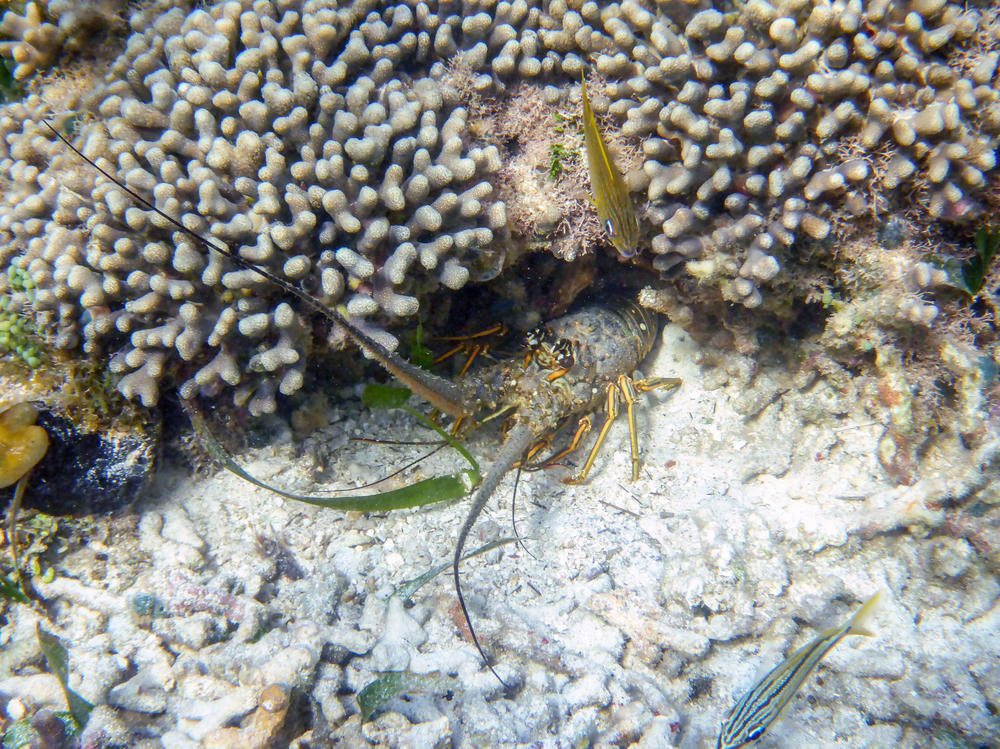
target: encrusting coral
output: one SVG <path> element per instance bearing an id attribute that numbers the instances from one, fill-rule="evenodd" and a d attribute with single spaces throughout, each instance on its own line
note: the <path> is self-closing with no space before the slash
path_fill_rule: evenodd
<path id="1" fill-rule="evenodd" d="M 639 154 L 625 180 L 644 194 L 639 262 L 668 273 L 680 265 L 727 300 L 758 307 L 804 243 L 826 241 L 844 212 L 866 213 L 873 193 L 892 202 L 906 192 L 931 219 L 972 220 L 994 165 L 1000 114 L 996 77 L 1000 28 L 995 12 L 935 0 L 901 3 L 751 1 L 709 10 L 692 3 L 500 2 L 258 2 L 230 0 L 194 10 L 144 11 L 132 15 L 133 35 L 102 86 L 83 102 L 78 141 L 84 151 L 187 225 L 238 247 L 241 254 L 346 311 L 386 344 L 396 342 L 386 329 L 424 313 L 432 293 L 490 279 L 502 270 L 508 250 L 543 239 L 564 221 L 566 186 L 551 190 L 555 204 L 527 209 L 518 202 L 543 196 L 554 175 L 537 171 L 511 179 L 521 145 L 498 140 L 482 125 L 535 88 L 550 105 L 577 111 L 580 73 L 595 74 L 593 104 L 613 149 Z M 38 122 L 43 116 L 70 123 L 41 97 L 33 96 L 0 114 L 0 170 L 7 188 L 0 206 L 0 263 L 26 270 L 36 287 L 33 308 L 52 329 L 55 346 L 110 352 L 122 393 L 154 404 L 166 375 L 180 376 L 182 395 L 213 394 L 228 386 L 253 413 L 274 410 L 276 394 L 299 390 L 313 336 L 311 320 L 255 275 L 203 251 L 133 204 L 118 188 L 79 166 Z M 555 243 L 564 258 L 592 252 L 601 240 L 590 228 L 574 234 L 586 244 Z M 934 321 L 915 291 L 901 315 L 917 326 Z"/>

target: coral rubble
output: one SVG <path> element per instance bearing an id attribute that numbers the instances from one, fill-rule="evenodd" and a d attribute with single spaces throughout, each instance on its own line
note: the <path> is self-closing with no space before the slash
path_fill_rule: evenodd
<path id="1" fill-rule="evenodd" d="M 85 729 L 96 733 L 114 709 L 117 740 L 88 746 L 233 746 L 266 708 L 274 683 L 309 696 L 306 712 L 289 726 L 309 745 L 457 747 L 532 746 L 713 747 L 726 711 L 768 670 L 882 588 L 888 596 L 868 638 L 853 638 L 833 651 L 772 729 L 771 746 L 814 748 L 992 746 L 1000 730 L 995 704 L 1000 682 L 1000 601 L 996 579 L 1000 563 L 1000 495 L 995 466 L 997 421 L 987 442 L 970 451 L 955 438 L 940 441 L 922 460 L 923 475 L 913 486 L 898 486 L 876 462 L 878 436 L 861 399 L 825 381 L 795 381 L 789 369 L 727 353 L 715 367 L 698 364 L 705 351 L 675 326 L 667 326 L 663 345 L 645 365 L 648 375 L 682 375 L 685 383 L 668 404 L 645 409 L 640 419 L 655 438 L 644 440 L 646 470 L 635 484 L 622 485 L 629 450 L 607 451 L 589 483 L 568 488 L 555 470 L 521 476 L 516 513 L 530 554 L 494 552 L 467 566 L 465 584 L 499 668 L 521 686 L 510 694 L 485 670 L 463 627 L 448 581 L 437 578 L 404 604 L 402 588 L 450 557 L 456 527 L 467 509 L 461 503 L 426 512 L 347 516 L 283 501 L 225 471 L 206 478 L 164 473 L 137 502 L 138 515 L 97 519 L 80 538 L 62 540 L 45 559 L 52 576 L 34 582 L 46 608 L 1 603 L 9 639 L 0 653 L 0 690 L 28 719 L 42 709 L 65 710 L 56 678 L 39 672 L 34 630 L 37 621 L 63 636 L 74 689 L 106 712 Z M 301 443 L 284 442 L 243 454 L 253 471 L 302 487 L 335 476 L 339 487 L 368 481 L 374 465 L 404 465 L 421 449 L 347 440 L 353 426 L 415 440 L 425 433 L 397 413 L 365 411 L 351 399 L 328 409 L 335 422 Z M 386 671 L 413 674 L 414 690 L 387 703 L 383 713 L 362 721 L 359 693 Z M 509 524 L 512 476 L 486 533 Z M 420 469 L 437 474 L 457 464 L 440 452 Z M 628 428 L 619 423 L 608 438 L 625 447 Z"/>

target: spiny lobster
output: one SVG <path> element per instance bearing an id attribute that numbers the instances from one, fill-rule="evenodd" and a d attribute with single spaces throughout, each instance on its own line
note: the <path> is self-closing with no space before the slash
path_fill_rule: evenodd
<path id="1" fill-rule="evenodd" d="M 659 327 L 656 314 L 624 297 L 605 303 L 591 305 L 546 323 L 526 336 L 524 351 L 515 357 L 502 359 L 453 381 L 423 370 L 384 347 L 338 310 L 329 307 L 281 277 L 244 259 L 236 248 L 193 231 L 87 157 L 46 121 L 46 125 L 57 138 L 143 207 L 155 213 L 206 250 L 219 253 L 241 267 L 259 274 L 346 331 L 350 338 L 404 384 L 435 407 L 457 419 L 487 418 L 509 413 L 505 440 L 493 465 L 474 492 L 468 514 L 458 534 L 452 565 L 456 594 L 476 648 L 496 678 L 506 685 L 491 665 L 473 627 L 461 588 L 459 569 L 464 547 L 473 525 L 506 473 L 533 452 L 532 448 L 573 417 L 582 420 L 571 447 L 575 447 L 589 428 L 589 415 L 603 404 L 607 417 L 580 475 L 572 481 L 583 481 L 591 469 L 597 453 L 623 403 L 626 408 L 629 422 L 633 481 L 638 477 L 639 457 L 633 408 L 639 392 L 680 386 L 679 378 L 633 379 L 632 375 L 652 349 Z"/>

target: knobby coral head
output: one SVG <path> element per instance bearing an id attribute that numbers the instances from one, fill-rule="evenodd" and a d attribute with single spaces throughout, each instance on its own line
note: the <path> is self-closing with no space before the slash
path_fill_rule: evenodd
<path id="1" fill-rule="evenodd" d="M 0 265 L 32 285 L 8 294 L 13 312 L 29 309 L 52 347 L 106 357 L 121 394 L 154 406 L 163 387 L 176 385 L 182 397 L 214 397 L 226 390 L 253 415 L 276 410 L 278 397 L 302 390 L 316 346 L 313 314 L 255 274 L 201 248 L 137 209 L 122 191 L 79 166 L 40 121 L 58 114 L 52 100 L 79 114 L 76 145 L 170 216 L 232 247 L 244 258 L 356 320 L 388 349 L 398 344 L 393 331 L 418 321 L 431 322 L 462 287 L 491 281 L 530 249 L 569 260 L 611 243 L 621 255 L 639 254 L 628 273 L 667 294 L 682 267 L 698 282 L 697 300 L 731 303 L 788 318 L 787 287 L 804 299 L 847 263 L 831 252 L 853 226 L 890 212 L 909 213 L 920 232 L 941 221 L 971 223 L 988 203 L 1000 129 L 1000 90 L 995 84 L 1000 20 L 972 4 L 870 2 L 622 3 L 288 0 L 280 3 L 217 0 L 191 10 L 154 3 L 128 16 L 132 35 L 102 79 L 69 94 L 65 75 L 0 110 L 0 174 L 11 186 L 0 198 Z M 559 152 L 581 152 L 576 127 L 582 73 L 592 85 L 594 153 L 604 137 L 618 167 L 598 170 L 600 227 L 572 173 L 558 174 Z M 32 62 L 52 58 L 35 31 L 66 2 L 53 0 L 44 10 L 8 11 L 4 27 Z M 937 326 L 935 305 L 919 301 L 909 289 L 893 289 L 893 325 Z M 529 295 L 509 272 L 512 293 Z"/>

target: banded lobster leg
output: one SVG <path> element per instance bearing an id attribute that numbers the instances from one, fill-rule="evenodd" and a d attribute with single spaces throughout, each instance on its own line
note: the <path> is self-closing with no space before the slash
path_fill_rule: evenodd
<path id="1" fill-rule="evenodd" d="M 635 379 L 626 375 L 620 375 L 616 382 L 608 383 L 605 410 L 606 417 L 598 436 L 579 475 L 565 480 L 569 484 L 578 484 L 585 481 L 594 464 L 597 454 L 618 414 L 621 401 L 626 405 L 629 430 L 632 471 L 632 481 L 637 481 L 639 470 L 639 450 L 634 411 L 634 407 L 639 393 L 662 389 L 672 389 L 680 386 L 682 381 L 677 378 L 655 378 Z"/>
<path id="2" fill-rule="evenodd" d="M 433 340 L 456 343 L 450 350 L 436 357 L 433 361 L 434 366 L 460 353 L 466 353 L 466 360 L 458 373 L 459 378 L 464 376 L 479 356 L 487 354 L 491 348 L 490 342 L 486 339 L 492 336 L 506 336 L 508 329 L 504 323 L 497 323 L 489 328 L 471 335 L 438 337 Z"/>

